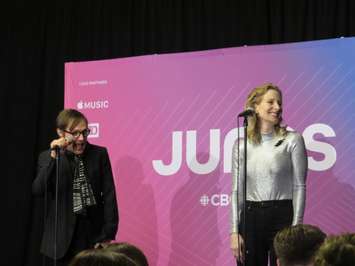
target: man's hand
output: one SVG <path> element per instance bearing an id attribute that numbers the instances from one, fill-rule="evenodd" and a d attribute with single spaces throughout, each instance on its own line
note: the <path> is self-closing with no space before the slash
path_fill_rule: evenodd
<path id="1" fill-rule="evenodd" d="M 71 142 L 70 139 L 63 137 L 59 137 L 61 138 L 55 139 L 50 143 L 51 155 L 52 158 L 56 158 L 56 151 L 55 149 L 56 147 L 65 149 Z"/>

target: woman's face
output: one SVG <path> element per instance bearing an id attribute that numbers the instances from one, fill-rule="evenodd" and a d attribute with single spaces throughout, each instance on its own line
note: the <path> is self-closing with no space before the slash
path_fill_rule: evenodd
<path id="1" fill-rule="evenodd" d="M 255 106 L 255 110 L 260 122 L 272 125 L 275 125 L 279 123 L 280 115 L 281 117 L 282 108 L 281 97 L 278 91 L 271 89 L 266 92 L 262 97 L 261 102 Z"/>

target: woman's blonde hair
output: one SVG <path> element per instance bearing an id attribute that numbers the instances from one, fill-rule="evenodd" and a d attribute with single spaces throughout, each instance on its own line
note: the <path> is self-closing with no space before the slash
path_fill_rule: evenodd
<path id="1" fill-rule="evenodd" d="M 271 83 L 267 83 L 261 86 L 255 87 L 249 94 L 245 105 L 245 109 L 249 108 L 253 108 L 255 110 L 257 104 L 261 102 L 263 96 L 270 90 L 274 90 L 278 92 L 280 96 L 281 102 L 282 105 L 282 93 L 280 89 L 276 86 Z M 250 141 L 255 144 L 259 144 L 261 140 L 260 126 L 258 117 L 256 113 L 251 116 L 249 116 L 248 121 L 247 136 Z M 286 126 L 281 126 L 282 118 L 282 108 L 281 111 L 278 122 L 275 126 L 275 132 L 277 136 L 285 136 L 287 133 Z"/>

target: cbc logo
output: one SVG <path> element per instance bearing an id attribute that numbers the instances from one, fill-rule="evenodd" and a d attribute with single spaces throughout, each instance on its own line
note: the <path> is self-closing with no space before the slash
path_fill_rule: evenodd
<path id="1" fill-rule="evenodd" d="M 209 197 L 209 196 L 205 194 L 200 197 L 200 204 L 205 207 L 206 206 L 210 205 L 215 206 L 228 206 L 230 201 L 230 198 L 228 194 L 214 194 Z"/>
<path id="2" fill-rule="evenodd" d="M 90 133 L 88 137 L 89 138 L 98 138 L 99 136 L 99 123 L 89 123 L 88 126 L 89 130 L 90 128 Z"/>

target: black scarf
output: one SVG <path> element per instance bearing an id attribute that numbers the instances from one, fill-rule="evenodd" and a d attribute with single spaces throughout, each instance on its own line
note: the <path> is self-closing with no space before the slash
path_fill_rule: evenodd
<path id="1" fill-rule="evenodd" d="M 88 181 L 85 173 L 85 169 L 83 161 L 82 156 L 76 154 L 74 157 L 75 166 L 74 170 L 73 189 L 73 210 L 75 214 L 86 214 L 86 208 L 96 204 L 96 202 L 91 185 Z"/>

